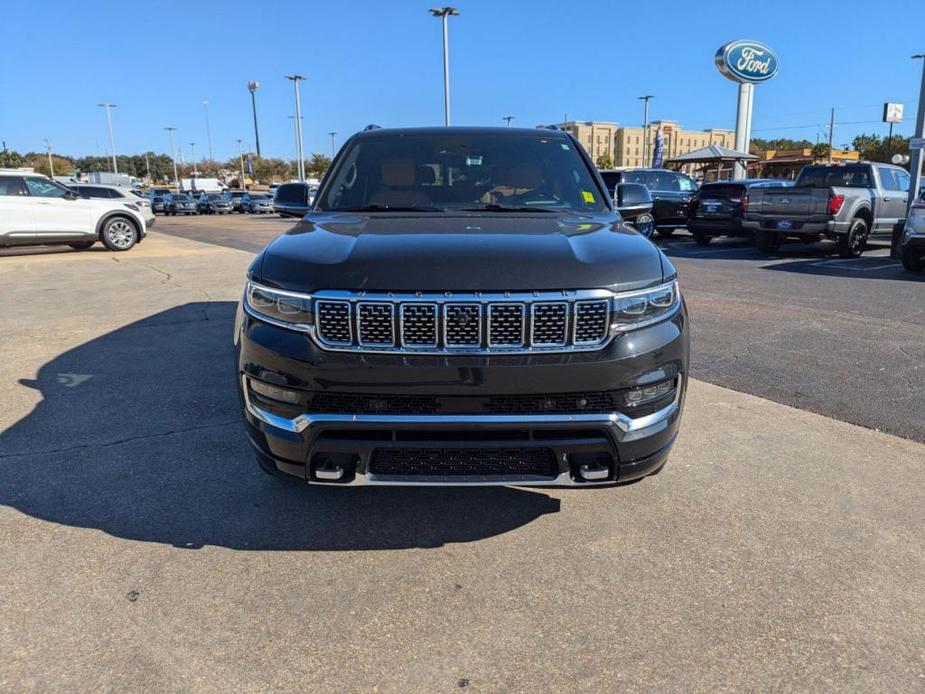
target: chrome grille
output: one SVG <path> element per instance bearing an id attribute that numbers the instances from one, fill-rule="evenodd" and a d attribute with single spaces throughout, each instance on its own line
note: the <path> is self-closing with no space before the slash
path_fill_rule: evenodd
<path id="1" fill-rule="evenodd" d="M 410 304 L 406 303 L 401 305 L 401 328 L 402 344 L 411 347 L 436 347 L 438 330 L 437 325 L 437 304 Z"/>
<path id="2" fill-rule="evenodd" d="M 568 305 L 564 303 L 538 303 L 532 305 L 532 327 L 531 344 L 535 346 L 562 346 L 566 344 L 568 333 Z"/>
<path id="3" fill-rule="evenodd" d="M 445 345 L 449 347 L 480 347 L 482 342 L 481 337 L 481 305 L 476 303 L 456 303 L 444 305 Z"/>
<path id="4" fill-rule="evenodd" d="M 497 303 L 489 305 L 488 317 L 489 325 L 489 346 L 510 347 L 522 346 L 524 342 L 525 315 L 524 304 L 508 304 Z"/>
<path id="5" fill-rule="evenodd" d="M 578 302 L 575 306 L 575 321 L 574 340 L 576 344 L 598 343 L 606 337 L 609 317 L 609 301 L 599 301 Z"/>
<path id="6" fill-rule="evenodd" d="M 358 304 L 357 319 L 357 328 L 359 346 L 394 346 L 395 342 L 394 335 L 394 303 L 384 303 L 362 302 Z"/>
<path id="7" fill-rule="evenodd" d="M 576 290 L 569 291 L 508 292 L 485 294 L 475 292 L 445 293 L 374 293 L 339 291 L 319 291 L 314 296 L 316 337 L 323 348 L 338 350 L 379 352 L 509 354 L 513 353 L 587 351 L 601 348 L 611 335 L 610 324 L 612 293 L 606 290 Z"/>
<path id="8" fill-rule="evenodd" d="M 351 306 L 349 302 L 343 301 L 318 301 L 316 305 L 318 336 L 323 342 L 336 345 L 352 345 L 351 316 Z"/>

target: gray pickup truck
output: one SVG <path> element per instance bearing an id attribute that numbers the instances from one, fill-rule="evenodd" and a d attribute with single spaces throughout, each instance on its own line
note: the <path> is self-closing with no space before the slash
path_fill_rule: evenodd
<path id="1" fill-rule="evenodd" d="M 808 165 L 801 170 L 793 187 L 750 190 L 742 227 L 753 232 L 757 247 L 765 254 L 776 253 L 784 239 L 793 237 L 805 241 L 816 241 L 824 238 L 836 240 L 839 255 L 846 258 L 859 257 L 864 251 L 868 237 L 873 234 L 889 235 L 904 223 L 911 179 L 907 171 L 899 167 L 887 164 L 861 162 L 847 165 Z"/>

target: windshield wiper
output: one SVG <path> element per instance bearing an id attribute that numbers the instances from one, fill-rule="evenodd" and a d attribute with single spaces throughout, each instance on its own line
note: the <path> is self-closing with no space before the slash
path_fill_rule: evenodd
<path id="1" fill-rule="evenodd" d="M 460 208 L 464 211 L 486 211 L 509 212 L 552 213 L 562 211 L 559 209 L 554 209 L 529 206 L 509 206 L 493 203 L 489 203 L 476 207 Z"/>
<path id="2" fill-rule="evenodd" d="M 444 212 L 445 209 L 431 206 L 395 206 L 387 205 L 371 204 L 362 206 L 340 207 L 331 209 L 332 212 Z"/>

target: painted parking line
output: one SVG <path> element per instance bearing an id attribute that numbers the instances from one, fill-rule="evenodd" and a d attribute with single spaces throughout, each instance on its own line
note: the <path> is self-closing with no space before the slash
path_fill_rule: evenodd
<path id="1" fill-rule="evenodd" d="M 835 259 L 815 262 L 810 264 L 811 266 L 822 267 L 836 267 L 854 272 L 870 272 L 887 269 L 896 269 L 900 266 L 898 262 L 892 262 L 873 265 L 862 265 L 855 259 L 845 259 L 833 260 Z"/>

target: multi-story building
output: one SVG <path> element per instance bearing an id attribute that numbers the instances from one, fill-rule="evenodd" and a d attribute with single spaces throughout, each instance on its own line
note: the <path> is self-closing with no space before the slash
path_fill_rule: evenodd
<path id="1" fill-rule="evenodd" d="M 559 124 L 558 127 L 573 134 L 585 148 L 595 163 L 604 158 L 609 158 L 615 167 L 650 166 L 657 133 L 661 131 L 664 142 L 663 160 L 714 144 L 733 149 L 736 137 L 732 130 L 714 129 L 696 131 L 682 130 L 676 121 L 658 120 L 649 124 L 649 161 L 644 161 L 644 128 L 620 126 L 616 123 L 593 121 L 571 121 Z"/>

